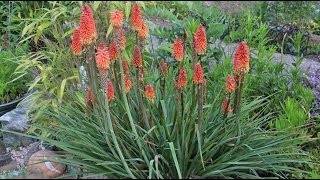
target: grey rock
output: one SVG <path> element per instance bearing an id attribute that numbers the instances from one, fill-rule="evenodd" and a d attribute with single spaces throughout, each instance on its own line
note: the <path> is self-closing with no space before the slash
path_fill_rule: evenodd
<path id="1" fill-rule="evenodd" d="M 23 106 L 19 106 L 15 109 L 9 112 L 8 112 L 0 117 L 0 121 L 2 124 L 2 130 L 15 132 L 24 133 L 27 131 L 28 127 L 28 119 L 26 115 L 26 112 L 28 108 L 28 104 L 24 104 Z M 3 141 L 5 145 L 5 147 L 13 147 L 26 146 L 35 141 L 31 138 L 19 135 L 9 132 L 3 132 Z"/>

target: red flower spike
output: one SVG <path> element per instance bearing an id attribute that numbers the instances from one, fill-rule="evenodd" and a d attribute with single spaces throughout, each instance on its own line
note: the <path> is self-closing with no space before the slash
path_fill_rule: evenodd
<path id="1" fill-rule="evenodd" d="M 80 19 L 80 26 L 79 30 L 80 36 L 80 40 L 83 46 L 84 45 L 88 45 L 93 41 L 91 40 L 96 40 L 97 36 L 96 28 L 94 19 L 93 14 L 90 7 L 86 4 L 82 9 L 82 11 Z"/>
<path id="2" fill-rule="evenodd" d="M 110 58 L 109 53 L 106 47 L 101 43 L 100 43 L 97 50 L 96 57 L 96 62 L 97 66 L 100 71 L 108 70 L 110 66 Z"/>
<path id="3" fill-rule="evenodd" d="M 227 96 L 223 101 L 221 107 L 223 109 L 221 109 L 223 113 L 231 113 L 232 111 L 232 110 L 229 99 Z M 228 108 L 227 106 L 228 104 Z"/>
<path id="4" fill-rule="evenodd" d="M 144 66 L 142 64 L 142 59 L 141 52 L 139 46 L 135 45 L 134 49 L 132 62 L 132 66 L 136 67 L 140 67 Z"/>
<path id="5" fill-rule="evenodd" d="M 74 55 L 79 56 L 81 55 L 82 51 L 82 45 L 80 39 L 80 35 L 79 28 L 76 28 L 73 33 L 72 38 L 71 36 L 72 44 L 72 50 Z"/>
<path id="6" fill-rule="evenodd" d="M 154 88 L 152 85 L 146 85 L 145 88 L 145 94 L 148 100 L 153 101 L 155 99 L 155 95 Z"/>
<path id="7" fill-rule="evenodd" d="M 179 70 L 177 85 L 177 88 L 180 89 L 186 87 L 187 83 L 187 73 L 185 68 L 184 67 Z"/>
<path id="8" fill-rule="evenodd" d="M 112 41 L 109 48 L 110 58 L 110 60 L 114 62 L 115 61 L 117 60 L 118 56 L 117 47 L 116 46 L 116 42 L 114 41 Z"/>
<path id="9" fill-rule="evenodd" d="M 119 31 L 120 41 L 120 49 L 121 51 L 125 49 L 126 42 L 125 31 L 125 30 L 121 28 L 122 29 L 119 29 L 118 33 Z"/>
<path id="10" fill-rule="evenodd" d="M 236 88 L 236 80 L 234 76 L 230 75 L 228 75 L 226 79 L 225 87 L 227 92 L 230 93 L 234 92 Z"/>
<path id="11" fill-rule="evenodd" d="M 93 93 L 91 88 L 89 87 L 87 90 L 87 101 L 86 99 L 87 104 L 92 103 L 93 99 Z"/>
<path id="12" fill-rule="evenodd" d="M 184 48 L 183 43 L 181 39 L 176 39 L 173 44 L 173 55 L 177 61 L 181 61 L 183 59 L 184 55 Z"/>
<path id="13" fill-rule="evenodd" d="M 202 55 L 205 54 L 207 48 L 207 44 L 206 33 L 204 26 L 200 25 L 197 30 L 194 37 L 195 40 L 194 45 L 195 45 L 195 49 L 198 55 Z"/>
<path id="14" fill-rule="evenodd" d="M 125 91 L 127 94 L 130 90 L 132 86 L 132 84 L 129 74 L 126 74 L 124 78 L 125 90 Z"/>
<path id="15" fill-rule="evenodd" d="M 195 64 L 194 68 L 193 81 L 195 84 L 203 83 L 204 81 L 204 76 L 202 68 L 200 63 L 196 63 L 198 64 Z"/>
<path id="16" fill-rule="evenodd" d="M 247 73 L 248 73 L 249 69 L 249 49 L 247 45 L 243 40 L 242 42 L 240 42 L 236 50 L 233 63 L 234 73 L 236 75 L 243 75 Z"/>
<path id="17" fill-rule="evenodd" d="M 111 81 L 109 80 L 107 83 L 107 95 L 106 93 L 108 102 L 114 100 L 115 98 L 115 94 L 113 85 Z"/>
<path id="18" fill-rule="evenodd" d="M 141 29 L 138 34 L 139 37 L 142 42 L 144 39 L 146 39 L 146 38 L 148 34 L 148 27 L 146 23 L 144 22 L 143 21 Z"/>
<path id="19" fill-rule="evenodd" d="M 129 74 L 130 73 L 128 64 L 126 60 L 124 58 L 122 61 L 123 70 L 124 74 Z"/>
<path id="20" fill-rule="evenodd" d="M 164 76 L 168 76 L 168 69 L 167 62 L 166 64 L 164 60 L 162 60 L 161 59 L 159 68 L 161 72 Z"/>
<path id="21" fill-rule="evenodd" d="M 110 22 L 113 27 L 118 28 L 122 26 L 124 17 L 123 12 L 124 11 L 116 10 L 118 11 L 111 12 L 110 15 Z"/>
<path id="22" fill-rule="evenodd" d="M 132 7 L 131 16 L 131 28 L 135 31 L 139 32 L 141 30 L 143 22 L 142 15 L 139 5 L 136 3 L 134 3 Z"/>

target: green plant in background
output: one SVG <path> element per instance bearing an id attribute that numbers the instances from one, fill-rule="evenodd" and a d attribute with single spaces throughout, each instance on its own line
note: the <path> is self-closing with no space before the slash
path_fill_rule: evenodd
<path id="1" fill-rule="evenodd" d="M 17 99 L 23 96 L 27 92 L 28 88 L 27 83 L 31 82 L 31 78 L 30 74 L 20 74 L 15 72 L 16 68 L 19 66 L 18 61 L 19 57 L 23 55 L 24 51 L 23 49 L 17 49 L 14 51 L 7 50 L 5 51 L 0 51 L 0 104 L 4 104 Z M 24 44 L 24 49 L 26 49 L 28 45 Z"/>
<path id="2" fill-rule="evenodd" d="M 300 127 L 305 124 L 306 119 L 307 121 L 308 115 L 300 105 L 298 101 L 294 99 L 290 98 L 288 98 L 282 106 L 283 106 L 284 114 L 281 114 L 277 120 L 275 121 L 275 125 L 276 129 L 280 131 L 285 129 L 294 130 L 291 128 L 296 128 Z"/>
<path id="3" fill-rule="evenodd" d="M 266 12 L 262 14 L 264 20 L 268 21 L 273 24 L 285 24 L 292 23 L 300 28 L 304 28 L 304 27 L 310 20 L 314 14 L 315 12 L 315 2 L 309 1 L 296 1 L 298 2 L 290 1 L 279 1 L 275 2 L 262 2 L 263 9 L 264 7 Z"/>

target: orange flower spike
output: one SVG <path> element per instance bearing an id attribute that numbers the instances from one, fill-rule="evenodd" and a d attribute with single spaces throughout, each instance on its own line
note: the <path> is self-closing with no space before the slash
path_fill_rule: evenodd
<path id="1" fill-rule="evenodd" d="M 232 111 L 232 110 L 229 99 L 227 96 L 223 101 L 222 104 L 221 108 L 223 109 L 221 109 L 223 113 L 231 113 Z M 228 108 L 227 106 L 228 104 Z"/>
<path id="2" fill-rule="evenodd" d="M 177 88 L 180 89 L 186 87 L 187 83 L 187 73 L 185 68 L 184 67 L 179 70 L 177 85 Z"/>
<path id="3" fill-rule="evenodd" d="M 233 63 L 234 73 L 236 75 L 242 75 L 248 73 L 249 69 L 249 49 L 247 45 L 243 40 L 242 42 L 240 42 L 236 50 Z"/>
<path id="4" fill-rule="evenodd" d="M 145 94 L 148 100 L 153 101 L 155 99 L 155 95 L 154 88 L 152 85 L 146 85 L 145 88 Z"/>
<path id="5" fill-rule="evenodd" d="M 122 61 L 123 70 L 124 74 L 129 74 L 130 73 L 128 64 L 126 60 L 124 58 Z"/>
<path id="6" fill-rule="evenodd" d="M 91 40 L 96 40 L 97 36 L 96 28 L 94 19 L 93 14 L 90 7 L 86 4 L 87 5 L 83 6 L 82 11 L 80 18 L 80 26 L 79 30 L 80 36 L 80 40 L 83 46 L 84 45 L 88 45 L 93 41 Z"/>
<path id="7" fill-rule="evenodd" d="M 161 60 L 160 63 L 160 67 L 159 68 L 162 73 L 164 76 L 168 76 L 168 68 L 167 63 L 164 62 L 164 60 Z"/>
<path id="8" fill-rule="evenodd" d="M 176 39 L 173 44 L 173 55 L 177 61 L 181 61 L 183 59 L 184 55 L 184 48 L 183 43 L 181 39 Z"/>
<path id="9" fill-rule="evenodd" d="M 138 34 L 139 37 L 140 39 L 141 40 L 147 39 L 146 38 L 148 34 L 148 27 L 146 23 L 144 21 L 142 24 L 142 27 Z"/>
<path id="10" fill-rule="evenodd" d="M 111 12 L 110 15 L 110 22 L 113 27 L 118 28 L 122 26 L 124 17 L 123 12 L 124 11 L 116 10 L 118 11 Z"/>
<path id="11" fill-rule="evenodd" d="M 131 28 L 135 31 L 139 32 L 141 30 L 143 22 L 142 15 L 139 5 L 136 3 L 134 3 L 132 7 L 131 16 Z"/>
<path id="12" fill-rule="evenodd" d="M 129 74 L 126 74 L 124 78 L 125 90 L 125 91 L 127 94 L 130 90 L 132 86 L 132 84 Z"/>
<path id="13" fill-rule="evenodd" d="M 196 63 L 198 64 L 195 64 L 194 68 L 193 81 L 195 84 L 203 83 L 204 81 L 204 76 L 202 68 L 200 63 Z"/>
<path id="14" fill-rule="evenodd" d="M 107 97 L 107 100 L 110 101 L 114 100 L 115 98 L 115 94 L 113 85 L 111 81 L 109 80 L 108 79 L 107 86 L 107 95 L 106 93 Z"/>
<path id="15" fill-rule="evenodd" d="M 121 28 L 120 30 L 119 28 L 120 42 L 120 49 L 121 51 L 125 49 L 126 42 L 125 31 L 125 30 Z"/>
<path id="16" fill-rule="evenodd" d="M 236 80 L 234 76 L 230 75 L 228 75 L 226 79 L 225 87 L 227 92 L 230 93 L 234 92 L 236 88 Z"/>
<path id="17" fill-rule="evenodd" d="M 116 42 L 114 41 L 112 41 L 109 48 L 110 58 L 112 62 L 113 60 L 113 62 L 117 60 L 118 56 L 117 48 L 116 47 Z"/>
<path id="18" fill-rule="evenodd" d="M 142 64 L 142 59 L 141 52 L 139 46 L 135 45 L 134 49 L 132 62 L 132 66 L 136 67 L 140 67 L 144 66 Z"/>
<path id="19" fill-rule="evenodd" d="M 104 70 L 108 70 L 110 66 L 110 58 L 109 53 L 106 47 L 101 43 L 100 43 L 97 50 L 96 57 L 96 62 L 98 69 L 103 71 Z"/>
<path id="20" fill-rule="evenodd" d="M 207 47 L 207 43 L 206 32 L 204 26 L 200 25 L 197 30 L 195 34 L 195 39 L 194 46 L 195 44 L 195 49 L 198 55 L 202 55 L 205 54 Z"/>
<path id="21" fill-rule="evenodd" d="M 81 55 L 82 51 L 82 45 L 80 39 L 80 35 L 79 28 L 76 28 L 73 33 L 72 38 L 71 36 L 72 44 L 72 50 L 74 55 L 79 56 Z"/>

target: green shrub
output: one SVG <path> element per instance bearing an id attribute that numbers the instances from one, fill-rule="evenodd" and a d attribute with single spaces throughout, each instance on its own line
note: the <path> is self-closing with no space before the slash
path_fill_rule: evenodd
<path id="1" fill-rule="evenodd" d="M 27 82 L 28 84 L 31 80 L 31 75 L 27 73 L 28 74 L 20 74 L 15 72 L 15 70 L 18 66 L 18 58 L 23 55 L 24 51 L 24 50 L 19 48 L 14 51 L 13 51 L 8 50 L 0 51 L 0 104 L 8 103 L 9 102 L 17 99 L 24 95 L 25 95 L 28 89 Z"/>
<path id="2" fill-rule="evenodd" d="M 279 118 L 275 121 L 275 125 L 276 129 L 280 131 L 286 129 L 290 129 L 294 128 L 299 127 L 305 124 L 305 120 L 307 119 L 307 115 L 308 115 L 296 100 L 288 97 L 284 104 L 282 104 L 284 110 L 284 114 L 281 114 Z"/>
<path id="3" fill-rule="evenodd" d="M 221 103 L 226 95 L 224 91 L 224 80 L 228 72 L 232 72 L 230 56 L 225 62 L 220 61 L 212 71 L 208 71 L 208 54 L 200 56 L 193 54 L 194 49 L 190 41 L 192 37 L 188 37 L 184 59 L 180 62 L 175 61 L 169 64 L 168 76 L 164 76 L 157 67 L 158 63 L 153 58 L 151 50 L 141 44 L 146 42 L 134 38 L 134 33 L 129 31 L 126 36 L 127 42 L 125 50 L 120 51 L 116 61 L 111 64 L 109 73 L 102 73 L 104 69 L 97 69 L 95 51 L 96 45 L 106 42 L 98 38 L 97 43 L 93 43 L 87 46 L 83 53 L 86 59 L 78 59 L 77 64 L 86 63 L 85 68 L 89 78 L 87 84 L 93 92 L 86 96 L 84 92 L 73 86 L 63 90 L 64 94 L 55 108 L 49 108 L 37 110 L 54 122 L 48 125 L 37 123 L 32 126 L 41 132 L 48 132 L 52 135 L 47 137 L 41 136 L 35 132 L 39 139 L 56 146 L 64 151 L 59 161 L 69 165 L 81 168 L 85 174 L 103 175 L 112 178 L 251 178 L 270 177 L 285 178 L 291 175 L 287 173 L 300 172 L 304 174 L 311 174 L 292 166 L 298 163 L 304 164 L 308 162 L 308 154 L 302 151 L 299 146 L 302 142 L 307 141 L 307 137 L 296 133 L 286 133 L 279 131 L 267 131 L 261 128 L 262 124 L 268 123 L 272 117 L 270 113 L 264 113 L 264 108 L 268 103 L 265 98 L 256 98 L 252 100 L 246 96 L 241 107 L 241 101 L 237 102 L 235 112 L 225 116 L 221 111 Z M 130 68 L 128 76 L 136 75 L 132 80 L 132 90 L 126 93 L 124 86 L 124 73 L 121 61 L 124 57 L 131 65 L 133 47 L 136 43 L 142 48 L 143 68 Z M 202 63 L 204 74 L 206 78 L 206 85 L 192 83 L 193 69 L 193 63 Z M 183 89 L 176 89 L 176 80 L 180 67 L 186 67 L 188 85 Z M 111 87 L 105 87 L 106 79 L 110 80 L 114 85 L 115 100 L 111 101 L 107 95 Z M 146 84 L 153 85 L 155 98 L 150 101 L 144 93 Z M 191 35 L 199 25 L 195 23 L 185 30 Z M 108 36 L 108 42 L 116 37 L 117 32 L 112 29 Z M 232 98 L 241 97 L 241 87 L 240 82 L 237 95 L 230 94 Z M 167 55 L 165 59 L 169 58 L 168 52 L 172 50 L 170 45 L 166 45 Z M 62 63 L 70 63 L 70 58 L 66 58 Z M 65 55 L 72 56 L 69 50 Z M 143 69 L 143 80 L 141 81 L 141 73 Z M 56 61 L 49 61 L 49 66 Z M 127 7 L 119 5 L 119 9 Z M 101 24 L 97 23 L 98 30 Z M 55 69 L 56 64 L 50 68 Z M 208 53 L 212 50 L 208 47 Z M 99 34 L 105 31 L 98 31 Z M 61 72 L 61 76 L 66 75 Z"/>

